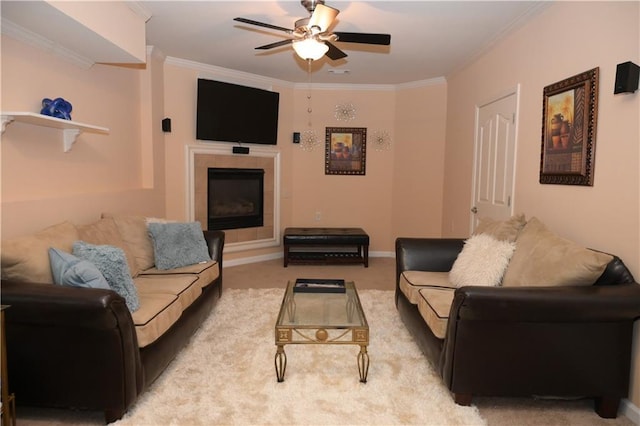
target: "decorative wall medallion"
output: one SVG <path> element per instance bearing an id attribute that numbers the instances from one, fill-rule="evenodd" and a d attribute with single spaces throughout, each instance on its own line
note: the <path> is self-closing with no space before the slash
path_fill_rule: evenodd
<path id="1" fill-rule="evenodd" d="M 338 121 L 350 121 L 356 118 L 356 111 L 354 106 L 350 103 L 340 104 L 336 105 L 335 110 L 335 116 Z"/>
<path id="2" fill-rule="evenodd" d="M 391 143 L 391 138 L 389 134 L 386 130 L 376 130 L 372 132 L 372 141 L 374 148 L 378 151 L 385 151 L 390 149 Z"/>
<path id="3" fill-rule="evenodd" d="M 319 142 L 318 138 L 313 130 L 309 129 L 302 132 L 301 136 L 300 145 L 301 148 L 306 151 L 312 151 Z"/>

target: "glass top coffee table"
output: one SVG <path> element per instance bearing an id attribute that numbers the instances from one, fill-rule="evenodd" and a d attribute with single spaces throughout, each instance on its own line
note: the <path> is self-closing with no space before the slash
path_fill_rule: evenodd
<path id="1" fill-rule="evenodd" d="M 360 351 L 357 356 L 357 361 L 360 378 L 360 382 L 366 383 L 369 365 L 369 357 L 367 351 L 367 347 L 369 343 L 369 328 L 354 282 L 344 282 L 344 288 L 335 292 L 331 289 L 323 289 L 321 285 L 311 289 L 307 292 L 294 291 L 297 282 L 293 280 L 288 283 L 275 327 L 275 343 L 277 347 L 275 358 L 275 365 L 278 383 L 284 381 L 287 360 L 284 348 L 285 344 L 351 344 L 360 346 Z M 306 280 L 320 283 L 342 280 Z"/>

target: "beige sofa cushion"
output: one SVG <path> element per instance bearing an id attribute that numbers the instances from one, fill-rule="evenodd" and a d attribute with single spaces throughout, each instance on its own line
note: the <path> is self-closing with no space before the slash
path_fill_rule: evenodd
<path id="1" fill-rule="evenodd" d="M 587 249 L 573 242 L 560 237 L 548 230 L 543 223 L 534 217 L 527 224 L 518 237 L 516 249 L 503 278 L 503 286 L 571 286 L 592 285 L 603 272 L 608 263 L 612 260 L 612 256 Z"/>
<path id="2" fill-rule="evenodd" d="M 42 283 L 53 283 L 48 251 L 50 247 L 56 248 L 70 254 L 74 242 L 79 239 L 78 229 L 69 222 L 63 222 L 46 228 L 32 235 L 2 241 L 1 254 L 1 273 L 2 279 Z"/>
<path id="3" fill-rule="evenodd" d="M 418 310 L 434 335 L 443 340 L 446 334 L 449 314 L 455 293 L 455 289 L 439 288 L 423 288 L 419 290 Z"/>
<path id="4" fill-rule="evenodd" d="M 491 218 L 481 218 L 473 234 L 475 235 L 484 234 L 488 234 L 501 241 L 515 242 L 520 232 L 524 227 L 526 223 L 525 216 L 524 214 L 513 215 L 509 220 L 503 221 L 498 221 Z"/>
<path id="5" fill-rule="evenodd" d="M 220 275 L 217 261 L 211 261 L 201 264 L 197 264 L 169 270 L 159 270 L 154 267 L 141 272 L 134 280 L 139 295 L 140 309 L 132 314 L 138 337 L 138 343 L 141 348 L 153 342 L 158 338 L 177 321 L 183 310 L 190 306 L 202 293 L 202 288 L 208 285 Z"/>
<path id="6" fill-rule="evenodd" d="M 426 287 L 447 288 L 455 288 L 455 285 L 449 281 L 449 272 L 410 271 L 405 271 L 400 275 L 399 287 L 403 293 L 412 304 L 418 304 L 419 298 L 419 290 Z"/>
<path id="7" fill-rule="evenodd" d="M 131 276 L 134 277 L 138 274 L 139 270 L 134 257 L 129 247 L 125 242 L 113 218 L 103 218 L 93 223 L 78 227 L 79 239 L 85 242 L 96 245 L 108 245 L 118 247 L 124 251 Z"/>
<path id="8" fill-rule="evenodd" d="M 134 279 L 134 284 L 139 294 L 167 294 L 177 296 L 182 310 L 187 308 L 199 297 L 202 292 L 201 287 L 196 282 L 199 278 L 195 275 L 148 275 L 146 276 L 139 276 Z"/>
<path id="9" fill-rule="evenodd" d="M 217 279 L 220 273 L 217 261 L 212 260 L 207 262 L 187 266 L 168 270 L 159 270 L 154 267 L 141 272 L 139 276 L 167 275 L 165 276 L 181 275 L 185 274 L 195 276 L 197 276 L 197 285 L 203 288 L 208 285 L 214 280 Z"/>
<path id="10" fill-rule="evenodd" d="M 123 239 L 130 249 L 139 270 L 143 271 L 154 266 L 154 255 L 152 242 L 148 231 L 146 218 L 142 216 L 126 215 L 120 215 L 108 213 L 103 213 L 102 218 L 112 218 L 118 228 Z"/>
<path id="11" fill-rule="evenodd" d="M 178 320 L 182 313 L 182 308 L 177 296 L 165 293 L 141 293 L 139 296 L 140 306 L 138 310 L 132 313 L 132 316 L 136 331 L 138 343 L 139 347 L 144 347 L 152 343 L 165 332 Z"/>

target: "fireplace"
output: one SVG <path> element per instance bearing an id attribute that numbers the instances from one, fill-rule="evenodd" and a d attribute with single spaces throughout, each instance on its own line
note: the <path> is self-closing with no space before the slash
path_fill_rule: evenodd
<path id="1" fill-rule="evenodd" d="M 263 226 L 264 192 L 264 169 L 218 168 L 208 168 L 208 202 L 207 206 L 208 230 L 223 230 L 258 227 Z"/>

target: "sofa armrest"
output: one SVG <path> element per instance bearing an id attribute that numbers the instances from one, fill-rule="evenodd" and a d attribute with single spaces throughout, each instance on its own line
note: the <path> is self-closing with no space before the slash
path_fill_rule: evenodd
<path id="1" fill-rule="evenodd" d="M 49 327 L 63 326 L 103 329 L 112 329 L 123 323 L 132 322 L 130 313 L 126 306 L 124 299 L 112 290 L 94 289 L 84 289 L 48 284 L 8 281 L 4 280 L 2 284 L 2 303 L 13 307 L 6 312 L 7 323 L 17 322 L 33 325 L 45 325 Z"/>
<path id="2" fill-rule="evenodd" d="M 67 406 L 121 413 L 134 402 L 144 383 L 144 379 L 136 333 L 132 318 L 123 298 L 112 290 L 66 287 L 60 285 L 9 281 L 1 281 L 2 303 L 11 306 L 5 311 L 7 356 L 11 390 L 20 396 L 21 405 Z"/>
<path id="3" fill-rule="evenodd" d="M 640 317 L 640 285 L 632 283 L 607 286 L 569 287 L 526 287 L 516 288 L 468 286 L 457 289 L 451 308 L 447 331 L 439 361 L 439 373 L 452 393 L 468 397 L 472 395 L 550 395 L 566 396 L 587 395 L 616 400 L 628 394 L 633 321 Z"/>
<path id="4" fill-rule="evenodd" d="M 220 266 L 220 270 L 222 271 L 222 265 L 223 259 L 222 257 L 225 240 L 225 234 L 223 231 L 211 230 L 203 230 L 204 237 L 208 247 L 209 253 L 212 259 L 217 261 Z"/>
<path id="5" fill-rule="evenodd" d="M 452 266 L 463 247 L 464 243 L 464 239 L 424 238 L 406 238 L 402 237 L 396 239 L 395 247 L 396 255 L 396 285 L 398 282 L 400 274 L 404 271 L 411 270 L 441 272 L 445 272 L 450 271 Z"/>
<path id="6" fill-rule="evenodd" d="M 594 285 L 581 287 L 498 287 L 468 286 L 456 289 L 450 311 L 444 340 L 437 338 L 429 329 L 416 306 L 410 304 L 398 288 L 402 271 L 411 270 L 442 272 L 450 271 L 465 242 L 459 239 L 397 238 L 396 243 L 396 303 L 403 319 L 457 401 L 469 403 L 473 395 L 502 396 L 552 395 L 573 397 L 579 395 L 596 396 L 597 412 L 615 416 L 620 399 L 628 396 L 634 322 L 640 318 L 640 287 L 619 259 L 615 258 Z"/>
<path id="7" fill-rule="evenodd" d="M 604 286 L 569 287 L 490 287 L 470 286 L 457 289 L 450 313 L 450 319 L 469 321 L 534 322 L 581 322 L 604 321 L 631 321 L 640 318 L 640 286 L 636 282 L 618 285 Z"/>

